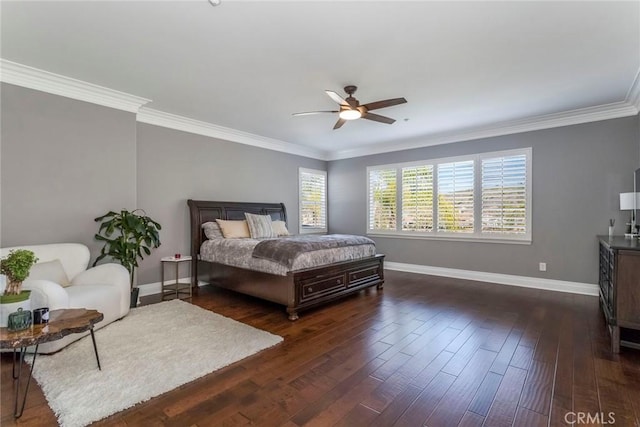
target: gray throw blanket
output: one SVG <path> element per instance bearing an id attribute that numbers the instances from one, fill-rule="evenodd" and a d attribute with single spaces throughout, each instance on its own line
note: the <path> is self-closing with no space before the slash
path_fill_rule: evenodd
<path id="1" fill-rule="evenodd" d="M 315 235 L 293 236 L 276 239 L 266 240 L 259 242 L 255 247 L 252 253 L 252 257 L 270 260 L 290 268 L 295 258 L 301 253 L 325 249 L 372 244 L 376 243 L 369 238 L 362 236 L 336 234 L 331 235 Z"/>

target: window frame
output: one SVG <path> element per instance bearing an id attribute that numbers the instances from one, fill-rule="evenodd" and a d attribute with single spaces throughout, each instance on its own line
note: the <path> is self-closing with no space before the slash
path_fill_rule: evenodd
<path id="1" fill-rule="evenodd" d="M 299 234 L 327 233 L 328 229 L 328 197 L 327 190 L 328 186 L 327 171 L 300 167 L 298 173 L 298 202 L 299 224 Z M 322 176 L 324 180 L 324 204 L 322 208 L 324 211 L 324 227 L 303 227 L 303 203 L 302 205 L 303 197 L 303 174 L 309 174 Z"/>
<path id="2" fill-rule="evenodd" d="M 532 244 L 532 147 L 521 148 L 472 154 L 468 155 L 380 165 L 368 166 L 366 170 L 366 223 L 367 235 L 382 237 L 418 239 L 426 239 L 456 241 L 466 241 L 518 244 Z M 526 167 L 525 185 L 526 197 L 525 222 L 526 232 L 522 234 L 492 233 L 482 232 L 482 160 L 491 158 L 515 156 L 524 154 L 526 158 Z M 449 232 L 438 230 L 438 181 L 437 177 L 439 164 L 464 161 L 473 160 L 473 171 L 474 181 L 473 196 L 474 228 L 473 233 L 467 233 Z M 433 182 L 433 231 L 418 231 L 402 230 L 402 169 L 408 167 L 423 166 L 432 164 Z M 370 225 L 371 206 L 370 201 L 370 171 L 384 169 L 396 169 L 396 230 L 371 230 Z"/>

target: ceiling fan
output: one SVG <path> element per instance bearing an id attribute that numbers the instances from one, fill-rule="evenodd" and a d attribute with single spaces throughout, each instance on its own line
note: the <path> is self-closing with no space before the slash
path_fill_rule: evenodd
<path id="1" fill-rule="evenodd" d="M 326 90 L 327 95 L 340 105 L 340 110 L 317 111 L 294 113 L 293 116 L 297 116 L 328 113 L 339 113 L 339 118 L 333 128 L 338 130 L 348 120 L 353 120 L 361 118 L 388 124 L 394 123 L 395 119 L 372 113 L 369 111 L 406 103 L 406 98 L 397 98 L 378 101 L 373 102 L 362 105 L 359 102 L 353 95 L 356 91 L 357 87 L 353 85 L 344 86 L 344 91 L 350 96 L 343 98 L 335 92 L 330 90 Z"/>

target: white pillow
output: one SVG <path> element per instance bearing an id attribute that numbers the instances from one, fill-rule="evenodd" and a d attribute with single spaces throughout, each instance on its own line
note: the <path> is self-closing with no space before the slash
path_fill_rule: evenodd
<path id="1" fill-rule="evenodd" d="M 60 260 L 56 259 L 51 261 L 34 264 L 30 269 L 30 273 L 27 279 L 36 280 L 48 280 L 59 284 L 65 288 L 71 284 Z"/>
<path id="2" fill-rule="evenodd" d="M 272 228 L 277 237 L 284 236 L 289 236 L 290 234 L 288 230 L 284 221 L 278 221 L 273 221 L 272 224 Z"/>

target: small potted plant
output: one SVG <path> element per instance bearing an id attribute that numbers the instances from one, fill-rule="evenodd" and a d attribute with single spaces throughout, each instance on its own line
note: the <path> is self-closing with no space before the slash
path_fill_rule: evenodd
<path id="1" fill-rule="evenodd" d="M 2 312 L 0 326 L 5 327 L 7 326 L 8 315 L 19 308 L 26 310 L 30 310 L 30 303 L 29 299 L 31 290 L 22 290 L 22 283 L 29 275 L 30 269 L 38 260 L 32 251 L 20 249 L 10 251 L 8 255 L 0 261 L 0 273 L 6 276 L 6 287 L 4 293 L 0 297 L 0 305 Z"/>
<path id="2" fill-rule="evenodd" d="M 131 290 L 131 308 L 136 307 L 139 289 L 134 286 L 134 280 L 135 270 L 138 266 L 138 259 L 143 260 L 143 254 L 150 255 L 152 249 L 160 246 L 159 232 L 161 225 L 147 216 L 143 210 L 138 209 L 131 212 L 123 209 L 118 213 L 111 211 L 101 217 L 95 218 L 95 222 L 101 222 L 98 233 L 95 235 L 95 239 L 105 243 L 99 255 L 93 264 L 94 267 L 99 261 L 108 256 L 122 265 L 129 271 Z"/>

